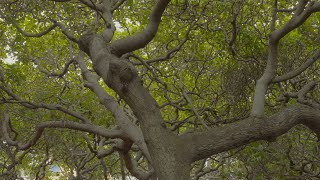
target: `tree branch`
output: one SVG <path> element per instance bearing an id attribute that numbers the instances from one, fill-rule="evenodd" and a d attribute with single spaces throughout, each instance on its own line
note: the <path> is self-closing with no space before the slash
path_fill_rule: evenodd
<path id="1" fill-rule="evenodd" d="M 79 0 L 79 1 L 87 6 L 92 9 L 98 11 L 102 11 L 102 8 L 100 4 L 95 4 L 91 1 L 93 0 Z"/>
<path id="2" fill-rule="evenodd" d="M 118 2 L 114 4 L 111 10 L 112 12 L 119 8 L 126 0 L 119 0 Z"/>
<path id="3" fill-rule="evenodd" d="M 138 168 L 138 165 L 136 161 L 132 160 L 129 153 L 128 152 L 126 153 L 121 153 L 125 162 L 125 164 L 127 168 L 131 174 L 139 179 L 144 180 L 148 180 L 149 178 L 154 172 L 153 170 L 146 172 L 145 173 L 142 169 Z"/>
<path id="4" fill-rule="evenodd" d="M 275 83 L 285 81 L 293 78 L 297 76 L 307 69 L 309 67 L 317 60 L 320 58 L 320 48 L 313 56 L 313 57 L 309 59 L 303 64 L 296 69 L 292 71 L 291 71 L 286 74 L 279 76 L 275 77 L 272 82 Z"/>
<path id="5" fill-rule="evenodd" d="M 283 110 L 280 112 L 268 118 L 255 118 L 251 117 L 241 121 L 226 125 L 222 127 L 213 128 L 208 131 L 202 132 L 186 134 L 180 137 L 187 143 L 186 147 L 191 147 L 190 154 L 190 158 L 194 161 L 203 159 L 215 154 L 233 149 L 250 143 L 256 141 L 273 139 L 285 133 L 298 124 L 302 124 L 308 127 L 315 132 L 320 139 L 320 109 L 315 109 L 305 105 L 295 105 Z"/>
<path id="6" fill-rule="evenodd" d="M 74 37 L 63 24 L 54 20 L 50 20 L 52 21 L 59 27 L 64 35 L 70 40 L 78 44 L 79 42 L 79 40 Z"/>
<path id="7" fill-rule="evenodd" d="M 289 21 L 289 22 L 279 29 L 272 32 L 270 36 L 270 40 L 274 42 L 279 40 L 290 32 L 298 27 L 304 23 L 312 13 L 320 11 L 320 2 L 315 3 L 311 4 L 305 8 L 304 6 L 306 5 L 305 3 L 301 3 L 300 6 L 298 5 L 296 12 Z M 304 1 L 306 0 L 302 0 L 299 2 Z"/>
<path id="8" fill-rule="evenodd" d="M 28 149 L 35 144 L 41 136 L 45 128 L 63 128 L 82 131 L 97 134 L 104 137 L 111 138 L 120 138 L 128 140 L 129 138 L 123 131 L 119 130 L 113 130 L 102 128 L 102 127 L 90 124 L 82 124 L 71 121 L 49 121 L 40 123 L 35 127 L 36 131 L 35 135 L 31 138 L 29 142 L 23 144 L 17 141 L 12 140 L 9 135 L 8 129 L 9 117 L 8 113 L 4 112 L 4 118 L 2 128 L 4 138 L 7 143 L 13 146 L 15 146 L 20 150 L 24 150 Z"/>
<path id="9" fill-rule="evenodd" d="M 311 14 L 315 12 L 320 11 L 320 2 L 315 3 L 310 2 L 306 8 L 305 7 L 306 5 L 303 0 L 301 0 L 297 7 L 296 14 L 292 16 L 292 17 L 284 26 L 277 30 L 275 30 L 276 12 L 275 10 L 271 25 L 271 29 L 272 31 L 269 38 L 269 44 L 268 59 L 266 68 L 261 78 L 257 82 L 254 96 L 254 100 L 251 112 L 251 116 L 262 117 L 264 113 L 265 99 L 265 95 L 267 91 L 269 85 L 272 81 L 276 74 L 277 66 L 277 57 L 278 45 L 281 38 L 282 38 L 293 30 L 297 28 L 305 22 Z M 276 3 L 275 8 L 276 10 Z"/>
<path id="10" fill-rule="evenodd" d="M 30 33 L 26 32 L 20 28 L 20 27 L 16 21 L 12 18 L 12 20 L 11 18 L 13 26 L 17 29 L 17 31 L 23 35 L 23 36 L 28 37 L 41 37 L 47 34 L 57 27 L 58 25 L 57 23 L 53 22 L 53 24 L 46 30 L 42 32 L 34 34 L 35 33 Z M 2 12 L 1 15 L 3 15 Z"/>
<path id="11" fill-rule="evenodd" d="M 37 67 L 38 67 L 39 71 L 45 74 L 49 77 L 63 77 L 68 71 L 69 66 L 73 63 L 74 63 L 75 59 L 73 58 L 69 60 L 65 63 L 61 73 L 55 72 L 50 72 L 45 69 L 41 67 L 39 62 L 38 59 L 32 56 L 28 52 L 28 57 L 32 60 Z"/>
<path id="12" fill-rule="evenodd" d="M 58 104 L 54 104 L 36 103 L 23 100 L 17 95 L 12 91 L 10 87 L 0 84 L 0 89 L 1 89 L 11 97 L 14 99 L 12 100 L 2 99 L 0 102 L 3 103 L 18 103 L 25 107 L 32 109 L 36 109 L 41 108 L 51 110 L 57 110 L 74 117 L 80 120 L 85 123 L 90 124 L 91 122 L 90 120 L 82 116 L 80 113 L 73 111 L 70 110 L 65 107 Z"/>
<path id="13" fill-rule="evenodd" d="M 81 53 L 77 61 L 81 70 L 82 74 L 84 78 L 87 82 L 86 85 L 90 90 L 96 94 L 100 101 L 102 105 L 104 105 L 112 113 L 116 120 L 117 125 L 125 132 L 130 136 L 132 141 L 137 145 L 138 145 L 141 150 L 150 162 L 150 158 L 151 159 L 141 131 L 136 125 L 131 122 L 124 112 L 119 106 L 115 99 L 107 93 L 104 89 L 98 82 L 99 78 L 90 72 L 87 67 L 84 61 L 83 62 L 83 57 L 84 53 Z"/>
<path id="14" fill-rule="evenodd" d="M 111 43 L 111 48 L 114 54 L 115 54 L 120 57 L 122 55 L 129 52 L 145 47 L 155 36 L 158 30 L 159 25 L 161 21 L 161 18 L 164 11 L 168 4 L 169 4 L 170 0 L 158 0 L 152 11 L 151 15 L 149 17 L 149 22 L 146 28 L 142 31 L 132 36 L 121 39 Z"/>

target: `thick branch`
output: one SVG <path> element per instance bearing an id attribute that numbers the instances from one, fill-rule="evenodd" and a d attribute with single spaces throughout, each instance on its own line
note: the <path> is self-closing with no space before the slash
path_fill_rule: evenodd
<path id="1" fill-rule="evenodd" d="M 145 47 L 155 36 L 158 30 L 159 24 L 160 24 L 162 15 L 164 11 L 168 4 L 169 4 L 170 0 L 158 0 L 152 11 L 151 15 L 149 17 L 149 22 L 146 28 L 142 31 L 132 36 L 121 39 L 111 43 L 111 47 L 113 51 L 113 53 L 117 55 L 118 56 L 120 56 L 126 53 Z"/>
<path id="2" fill-rule="evenodd" d="M 268 140 L 273 139 L 285 133 L 298 124 L 302 124 L 308 127 L 320 136 L 320 110 L 303 105 L 296 105 L 283 110 L 280 112 L 268 118 L 262 119 L 250 117 L 244 120 L 229 124 L 222 127 L 213 128 L 208 131 L 191 134 L 186 134 L 182 136 L 184 141 L 189 143 L 187 147 L 192 147 L 191 154 L 192 161 L 195 161 L 206 158 L 212 155 L 230 150 L 259 140 Z"/>
<path id="3" fill-rule="evenodd" d="M 111 10 L 112 10 L 112 12 L 119 8 L 126 0 L 118 0 L 120 1 L 116 1 L 118 2 L 114 4 Z"/>
<path id="4" fill-rule="evenodd" d="M 273 31 L 270 35 L 269 42 L 269 46 L 268 59 L 267 66 L 261 78 L 257 82 L 254 98 L 253 106 L 251 112 L 251 116 L 260 117 L 264 116 L 265 97 L 266 91 L 267 93 L 268 86 L 274 78 L 276 74 L 277 66 L 277 56 L 278 44 L 281 38 L 282 38 L 293 30 L 297 28 L 305 22 L 311 14 L 320 10 L 320 2 L 314 3 L 309 3 L 306 8 L 305 0 L 301 0 L 297 7 L 296 14 L 292 16 L 289 22 L 279 29 L 275 31 L 276 11 L 276 3 L 275 5 L 275 9 L 271 25 L 271 30 Z"/>
<path id="5" fill-rule="evenodd" d="M 92 9 L 95 10 L 101 11 L 102 9 L 101 4 L 95 4 L 91 1 L 93 0 L 79 0 L 79 1 L 87 6 Z"/>
<path id="6" fill-rule="evenodd" d="M 269 43 L 268 59 L 266 68 L 262 76 L 257 82 L 255 91 L 254 96 L 254 100 L 251 112 L 251 116 L 258 117 L 259 117 L 263 116 L 264 112 L 265 100 L 265 95 L 267 91 L 269 83 L 270 83 L 276 74 L 277 64 L 278 46 L 278 42 L 274 43 L 270 42 Z"/>
<path id="7" fill-rule="evenodd" d="M 87 81 L 86 85 L 90 90 L 96 94 L 99 99 L 101 104 L 105 106 L 112 113 L 116 120 L 117 125 L 125 132 L 130 136 L 132 141 L 137 145 L 138 145 L 141 150 L 147 158 L 149 160 L 150 160 L 150 156 L 141 131 L 136 125 L 131 122 L 124 112 L 119 106 L 115 99 L 107 93 L 103 87 L 97 82 L 99 78 L 90 72 L 86 66 L 85 62 L 83 60 L 83 53 L 82 53 L 77 60 L 77 61 L 79 65 L 83 76 L 86 80 Z"/>
<path id="8" fill-rule="evenodd" d="M 272 32 L 270 36 L 270 40 L 273 41 L 278 41 L 287 34 L 301 25 L 306 21 L 311 14 L 315 12 L 320 11 L 320 2 L 315 3 L 311 4 L 304 9 L 305 3 L 297 4 L 304 7 L 298 7 L 295 14 L 290 20 L 289 22 L 284 25 L 284 26 L 277 30 Z M 301 0 L 303 1 L 305 0 Z"/>

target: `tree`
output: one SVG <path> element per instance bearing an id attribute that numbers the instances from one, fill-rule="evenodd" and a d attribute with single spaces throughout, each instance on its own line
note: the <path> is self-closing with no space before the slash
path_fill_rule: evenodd
<path id="1" fill-rule="evenodd" d="M 202 1 L 160 0 L 155 1 L 113 0 L 43 0 L 23 1 L 4 0 L 0 2 L 1 58 L 17 58 L 15 64 L 1 63 L 0 75 L 1 103 L 1 162 L 2 176 L 7 179 L 20 178 L 22 172 L 30 177 L 41 179 L 54 173 L 49 169 L 56 165 L 70 179 L 108 179 L 110 175 L 125 179 L 127 172 L 139 179 L 157 179 L 169 180 L 199 178 L 207 173 L 229 178 L 278 177 L 319 177 L 319 162 L 317 140 L 320 134 L 319 77 L 319 20 L 320 2 L 307 0 L 267 1 L 222 1 L 206 0 Z M 263 171 L 253 167 L 254 163 L 249 161 L 248 155 L 267 156 L 262 152 L 257 153 L 257 147 L 264 149 L 277 143 L 283 144 L 285 150 L 279 151 L 281 163 L 264 166 Z M 290 139 L 298 135 L 308 136 L 303 141 L 305 149 L 302 155 L 291 153 L 297 147 L 295 139 L 287 143 L 284 139 Z M 233 172 L 225 172 L 224 168 L 230 168 Z"/>

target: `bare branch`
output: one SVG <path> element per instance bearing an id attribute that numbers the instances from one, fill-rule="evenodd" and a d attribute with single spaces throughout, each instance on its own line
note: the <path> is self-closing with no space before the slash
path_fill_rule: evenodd
<path id="1" fill-rule="evenodd" d="M 200 116 L 196 108 L 194 107 L 192 102 L 188 96 L 185 90 L 182 80 L 183 80 L 182 71 L 179 72 L 181 72 L 180 75 L 180 86 L 182 93 L 183 96 L 191 107 L 191 108 L 193 112 L 196 116 L 196 117 L 205 128 L 205 129 L 209 129 L 209 128 L 204 121 Z"/>
<path id="2" fill-rule="evenodd" d="M 274 3 L 272 15 L 271 25 L 270 26 L 270 30 L 273 31 L 275 30 L 275 25 L 277 17 L 277 12 L 278 0 L 275 0 Z"/>
<path id="3" fill-rule="evenodd" d="M 168 60 L 172 58 L 176 52 L 180 51 L 185 43 L 189 40 L 189 35 L 192 29 L 196 23 L 196 21 L 194 21 L 190 26 L 186 32 L 185 38 L 174 48 L 168 51 L 166 55 L 153 59 L 139 63 L 133 63 L 136 65 L 141 65 L 145 63 L 149 64 L 159 62 Z M 138 59 L 140 61 L 144 61 L 138 57 L 139 56 L 133 55 L 131 56 L 134 57 Z"/>
<path id="4" fill-rule="evenodd" d="M 315 108 L 320 108 L 320 104 L 314 102 L 306 97 L 307 93 L 308 93 L 314 89 L 317 84 L 316 82 L 312 81 L 305 85 L 297 92 L 288 92 L 284 94 L 282 99 L 279 100 L 281 100 L 288 101 L 290 97 L 291 98 L 297 98 L 297 101 L 302 104 L 308 105 Z"/>

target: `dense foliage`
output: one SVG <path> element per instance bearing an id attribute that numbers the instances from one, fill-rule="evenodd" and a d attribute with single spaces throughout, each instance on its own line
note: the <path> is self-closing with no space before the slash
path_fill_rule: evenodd
<path id="1" fill-rule="evenodd" d="M 140 179 L 154 178 L 159 171 L 152 163 L 154 150 L 149 155 L 139 134 L 148 138 L 145 121 L 153 122 L 153 117 L 144 120 L 132 103 L 148 109 L 148 105 L 130 101 L 129 95 L 136 85 L 131 85 L 131 78 L 138 74 L 139 80 L 155 100 L 162 116 L 162 126 L 175 137 L 188 137 L 195 133 L 216 130 L 211 128 L 228 128 L 232 124 L 252 118 L 268 121 L 267 117 L 272 117 L 289 107 L 311 108 L 319 121 L 320 96 L 319 86 L 320 28 L 320 3 L 307 0 L 263 0 L 259 1 L 229 0 L 173 0 L 167 5 L 154 38 L 142 46 L 121 53 L 116 44 L 124 38 L 132 36 L 149 28 L 157 2 L 148 0 L 3 0 L 0 3 L 0 107 L 1 111 L 0 174 L 3 179 L 27 178 L 34 179 L 51 179 L 55 177 L 62 179 L 125 179 L 134 176 Z M 287 179 L 291 178 L 312 179 L 320 178 L 319 124 L 313 123 L 313 131 L 300 124 L 306 125 L 303 120 L 290 125 L 289 121 L 279 122 L 279 127 L 289 125 L 285 130 L 276 130 L 265 137 L 254 136 L 219 150 L 213 150 L 190 160 L 191 168 L 190 177 L 194 179 L 205 178 L 234 179 Z M 114 68 L 111 61 L 105 68 L 108 76 L 98 69 L 102 65 L 94 54 L 94 40 L 87 45 L 84 39 L 90 33 L 103 34 L 107 51 L 123 61 L 136 69 L 133 73 L 120 69 L 114 71 L 125 72 L 129 77 L 120 76 L 120 81 L 108 79 Z M 261 91 L 258 81 L 266 77 L 266 92 Z M 113 98 L 117 108 L 106 98 L 101 98 L 101 90 Z M 262 112 L 254 100 L 264 98 Z M 106 35 L 111 29 L 113 34 L 108 41 Z M 240 126 L 231 131 L 240 131 L 247 127 Z M 272 38 L 280 34 L 279 39 L 273 42 Z M 125 115 L 127 121 L 122 121 L 121 115 Z M 264 94 L 257 96 L 257 91 Z M 148 150 L 151 145 L 147 143 Z"/>

